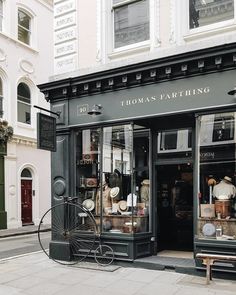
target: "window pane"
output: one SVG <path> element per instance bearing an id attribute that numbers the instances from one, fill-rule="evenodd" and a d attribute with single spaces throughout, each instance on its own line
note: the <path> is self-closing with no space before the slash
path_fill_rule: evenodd
<path id="1" fill-rule="evenodd" d="M 189 0 L 189 13 L 190 25 L 189 23 L 190 28 L 194 28 L 219 22 L 232 19 L 234 18 L 234 0 Z"/>
<path id="2" fill-rule="evenodd" d="M 198 237 L 204 239 L 219 239 L 228 240 L 235 239 L 236 235 L 236 190 L 235 186 L 236 182 L 235 173 L 236 165 L 236 157 L 235 150 L 236 144 L 234 132 L 235 132 L 235 113 L 223 113 L 221 114 L 205 115 L 200 118 L 200 135 L 199 133 L 200 153 L 199 198 L 198 227 Z"/>
<path id="3" fill-rule="evenodd" d="M 144 41 L 149 39 L 149 2 L 150 1 L 146 0 L 136 2 L 120 7 L 114 9 L 114 24 L 115 44 L 115 48 L 132 44 Z"/>
<path id="4" fill-rule="evenodd" d="M 18 122 L 26 123 L 27 124 L 31 124 L 31 106 L 27 104 L 22 103 L 18 101 Z"/>
<path id="5" fill-rule="evenodd" d="M 28 86 L 24 83 L 20 83 L 18 86 L 17 92 L 18 90 L 18 96 L 20 97 L 24 97 L 25 99 L 26 100 L 30 102 L 30 90 Z M 22 99 L 17 98 L 20 100 Z"/>
<path id="6" fill-rule="evenodd" d="M 96 197 L 100 189 L 100 157 L 101 152 L 100 141 L 100 134 L 101 132 L 99 128 L 95 128 L 93 129 L 89 129 L 83 130 L 78 132 L 76 138 L 76 196 L 79 196 L 78 202 L 87 208 L 95 217 L 97 223 L 99 224 L 100 220 L 99 210 L 98 205 L 99 205 L 96 201 Z M 85 218 L 84 223 L 89 222 L 89 220 Z"/>
<path id="7" fill-rule="evenodd" d="M 24 83 L 20 83 L 18 86 L 17 91 L 18 109 L 18 121 L 23 123 L 30 124 L 31 124 L 31 105 L 30 91 L 29 87 Z"/>
<path id="8" fill-rule="evenodd" d="M 30 24 L 31 18 L 27 14 L 20 10 L 18 12 L 18 40 L 27 44 L 30 44 Z"/>
<path id="9" fill-rule="evenodd" d="M 19 25 L 29 30 L 30 28 L 30 18 L 27 14 L 22 11 L 19 10 L 18 13 L 18 25 Z"/>
<path id="10" fill-rule="evenodd" d="M 30 32 L 23 28 L 19 26 L 18 27 L 18 40 L 26 44 L 29 44 L 30 42 Z"/>
<path id="11" fill-rule="evenodd" d="M 25 177 L 30 178 L 32 177 L 31 172 L 30 173 L 29 169 L 24 169 L 21 174 L 21 177 Z"/>

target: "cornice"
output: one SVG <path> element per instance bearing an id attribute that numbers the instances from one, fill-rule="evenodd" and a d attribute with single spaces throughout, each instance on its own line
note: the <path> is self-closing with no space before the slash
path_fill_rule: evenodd
<path id="1" fill-rule="evenodd" d="M 236 68 L 236 43 L 231 43 L 213 47 L 166 57 L 143 62 L 94 73 L 65 79 L 58 80 L 39 85 L 38 86 L 41 92 L 43 92 L 47 101 L 53 102 L 53 101 L 77 98 L 81 96 L 94 95 L 119 89 L 128 88 L 155 83 L 159 83 L 176 79 L 180 79 L 191 76 L 201 75 L 214 72 L 228 70 Z"/>

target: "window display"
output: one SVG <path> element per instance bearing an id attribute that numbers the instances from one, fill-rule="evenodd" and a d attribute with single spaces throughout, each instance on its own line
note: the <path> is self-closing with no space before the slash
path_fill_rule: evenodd
<path id="1" fill-rule="evenodd" d="M 77 172 L 76 191 L 79 197 L 79 202 L 91 212 L 92 212 L 99 227 L 102 232 L 121 234 L 126 233 L 135 233 L 149 231 L 149 204 L 150 194 L 149 167 L 148 163 L 149 159 L 149 131 L 139 126 L 132 126 L 130 123 L 125 125 L 107 127 L 95 129 L 82 130 L 77 133 L 77 148 L 76 146 Z"/>
<path id="2" fill-rule="evenodd" d="M 235 132 L 235 113 L 229 112 L 220 114 L 200 116 L 199 150 L 200 148 L 200 165 L 199 188 L 199 203 L 198 226 L 198 238 L 230 240 L 236 239 L 236 203 L 235 172 L 235 165 L 236 161 L 235 146 L 236 139 Z"/>

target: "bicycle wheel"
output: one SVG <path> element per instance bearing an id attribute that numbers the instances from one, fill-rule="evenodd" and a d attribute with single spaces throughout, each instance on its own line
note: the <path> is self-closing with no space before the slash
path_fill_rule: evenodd
<path id="1" fill-rule="evenodd" d="M 95 259 L 95 260 L 99 265 L 103 266 L 107 266 L 111 264 L 113 262 L 114 258 L 114 253 L 113 249 L 109 246 L 107 245 L 99 245 L 95 251 L 94 255 Z"/>
<path id="2" fill-rule="evenodd" d="M 38 228 L 38 238 L 41 248 L 48 257 L 61 264 L 68 265 L 75 264 L 87 257 L 94 245 L 96 236 L 96 225 L 89 212 L 86 212 L 80 205 L 65 202 L 54 206 L 47 210 L 41 219 Z M 51 223 L 51 232 L 46 234 L 43 230 L 43 225 Z"/>

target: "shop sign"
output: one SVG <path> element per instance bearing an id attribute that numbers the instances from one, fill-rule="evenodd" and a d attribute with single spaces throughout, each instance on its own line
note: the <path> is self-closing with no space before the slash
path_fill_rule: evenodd
<path id="1" fill-rule="evenodd" d="M 70 124 L 75 125 L 92 124 L 94 123 L 119 121 L 120 120 L 144 118 L 186 112 L 194 112 L 209 109 L 230 106 L 236 106 L 236 99 L 226 93 L 235 85 L 235 74 L 231 71 L 227 71 L 192 77 L 176 80 L 172 80 L 161 83 L 157 83 L 105 93 L 97 94 L 81 97 L 77 99 L 69 100 Z M 85 117 L 78 111 L 81 105 L 88 105 L 90 110 L 96 104 L 102 105 L 102 114 L 98 116 L 93 117 L 85 113 Z"/>
<path id="2" fill-rule="evenodd" d="M 37 113 L 37 147 L 40 149 L 56 152 L 56 118 L 41 113 Z"/>

